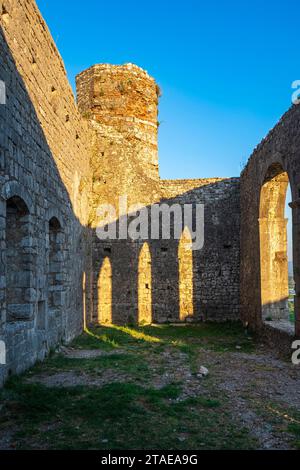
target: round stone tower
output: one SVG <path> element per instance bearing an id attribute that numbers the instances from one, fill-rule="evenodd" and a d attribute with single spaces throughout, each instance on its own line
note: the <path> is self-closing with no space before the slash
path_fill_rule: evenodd
<path id="1" fill-rule="evenodd" d="M 154 202 L 159 184 L 157 135 L 158 131 L 158 108 L 159 88 L 153 78 L 145 71 L 133 64 L 118 65 L 100 64 L 92 67 L 78 75 L 76 80 L 78 105 L 81 113 L 85 118 L 89 119 L 95 131 L 95 149 L 92 161 L 94 188 L 93 186 L 94 205 L 105 202 L 117 204 L 118 197 L 126 194 L 129 204 L 141 203 L 150 204 Z"/>

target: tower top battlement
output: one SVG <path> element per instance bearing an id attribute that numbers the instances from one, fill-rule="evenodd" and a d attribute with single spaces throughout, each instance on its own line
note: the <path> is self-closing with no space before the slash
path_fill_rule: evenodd
<path id="1" fill-rule="evenodd" d="M 76 78 L 78 106 L 82 114 L 91 113 L 95 115 L 96 119 L 101 121 L 115 117 L 122 118 L 140 120 L 157 128 L 158 102 L 160 90 L 154 79 L 146 71 L 134 64 L 128 63 L 123 65 L 97 64 L 79 74 Z"/>
<path id="2" fill-rule="evenodd" d="M 130 63 L 122 65 L 99 64 L 93 66 L 79 74 L 76 79 L 78 104 L 81 114 L 90 121 L 98 136 L 98 152 L 99 158 L 95 164 L 96 168 L 103 168 L 103 159 L 108 158 L 107 165 L 112 169 L 111 162 L 114 161 L 113 171 L 118 170 L 120 175 L 127 175 L 122 184 L 126 184 L 126 193 L 137 190 L 136 186 L 142 175 L 147 179 L 159 180 L 158 163 L 158 103 L 160 90 L 154 79 L 145 71 L 136 65 Z"/>

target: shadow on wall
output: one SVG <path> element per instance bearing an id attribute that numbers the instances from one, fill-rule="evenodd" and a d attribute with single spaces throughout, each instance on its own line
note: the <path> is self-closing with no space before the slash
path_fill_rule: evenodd
<path id="1" fill-rule="evenodd" d="M 152 277 L 153 270 L 151 250 L 155 253 L 151 241 L 135 244 L 129 243 L 122 243 L 122 249 L 126 251 L 130 268 L 127 273 L 127 292 L 122 293 L 123 288 L 121 284 L 120 273 L 113 271 L 112 265 L 119 263 L 111 257 L 105 257 L 101 265 L 97 285 L 97 319 L 99 324 L 126 323 L 136 323 L 143 325 L 164 321 L 162 317 L 160 307 L 161 303 L 165 303 L 167 309 L 178 313 L 178 321 L 195 320 L 194 313 L 194 300 L 193 293 L 194 289 L 193 254 L 191 247 L 191 239 L 188 228 L 185 228 L 182 236 L 178 242 L 176 257 L 176 242 L 172 241 L 173 250 L 169 247 L 159 251 L 172 259 L 173 263 L 171 270 L 177 274 L 178 279 L 171 276 L 167 269 L 167 262 L 163 263 L 164 270 L 158 273 L 162 284 Z M 156 320 L 153 316 L 153 289 L 160 295 L 154 306 L 158 309 Z M 113 313 L 113 305 L 120 311 L 117 318 Z M 137 264 L 136 281 L 132 275 L 135 270 L 134 264 Z M 167 299 L 165 290 L 170 292 Z M 111 295 L 115 289 L 115 298 Z M 127 310 L 128 316 L 123 315 Z M 115 251 L 112 246 L 111 252 Z M 169 305 L 170 300 L 173 306 Z M 172 318 L 176 320 L 174 314 Z"/>
<path id="2" fill-rule="evenodd" d="M 231 250 L 218 255 L 218 241 L 226 231 L 226 219 L 217 224 L 216 246 L 213 252 L 205 248 L 200 253 L 184 253 L 177 240 L 155 240 L 148 243 L 123 241 L 111 242 L 98 242 L 95 231 L 81 223 L 74 211 L 71 198 L 61 176 L 35 109 L 1 29 L 0 34 L 0 79 L 6 82 L 7 104 L 0 106 L 0 127 L 5 131 L 0 133 L 0 214 L 1 262 L 0 266 L 1 286 L 1 309 L 0 338 L 5 340 L 7 347 L 7 367 L 1 368 L 0 382 L 11 373 L 20 373 L 37 361 L 43 359 L 50 349 L 62 341 L 69 341 L 80 333 L 88 320 L 99 318 L 101 322 L 127 323 L 131 320 L 147 323 L 183 319 L 189 316 L 199 320 L 205 318 L 205 289 L 213 296 L 222 284 L 222 266 L 231 266 Z M 221 293 L 209 306 L 216 320 L 224 314 L 224 307 L 230 307 L 231 299 Z M 211 265 L 220 283 L 210 284 L 208 280 L 198 286 L 195 280 L 208 274 L 207 265 Z M 89 244 L 93 238 L 96 275 L 92 279 Z M 206 213 L 208 226 L 211 214 L 209 204 Z M 186 194 L 192 199 L 198 194 L 196 190 Z M 170 203 L 177 202 L 175 198 L 163 202 Z M 94 297 L 92 306 L 92 281 L 93 279 Z M 233 255 L 238 259 L 238 247 Z M 210 259 L 204 260 L 209 253 Z M 238 246 L 238 235 L 235 242 Z"/>
<path id="3" fill-rule="evenodd" d="M 6 104 L 0 106 L 0 217 L 1 261 L 0 265 L 1 297 L 0 339 L 5 341 L 7 353 L 7 366 L 0 367 L 0 385 L 10 373 L 20 373 L 38 360 L 42 360 L 52 347 L 61 341 L 68 341 L 80 333 L 82 326 L 83 295 L 82 277 L 88 266 L 87 246 L 90 230 L 81 224 L 73 210 L 71 200 L 60 174 L 26 87 L 20 75 L 1 28 L 0 33 L 0 79 L 6 83 Z M 86 284 L 90 281 L 87 275 Z"/>
<path id="4" fill-rule="evenodd" d="M 157 240 L 151 238 L 151 205 L 143 208 L 147 210 L 147 233 L 144 240 L 100 240 L 93 232 L 93 276 L 93 314 L 87 323 L 114 324 L 119 325 L 202 321 L 207 320 L 218 321 L 235 320 L 239 319 L 239 224 L 238 185 L 231 186 L 221 199 L 218 195 L 224 192 L 224 182 L 215 182 L 190 190 L 173 198 L 160 200 L 161 204 L 171 207 L 175 204 L 192 203 L 194 214 L 196 203 L 204 203 L 204 247 L 199 250 L 191 250 L 192 234 L 195 230 L 195 219 L 192 227 L 185 226 L 183 216 L 180 226 L 174 227 L 174 213 L 170 217 L 170 239 L 162 239 L 162 218 L 160 218 L 160 232 Z M 120 234 L 120 227 L 129 226 L 137 214 L 127 214 L 109 225 L 105 226 L 106 232 Z"/>

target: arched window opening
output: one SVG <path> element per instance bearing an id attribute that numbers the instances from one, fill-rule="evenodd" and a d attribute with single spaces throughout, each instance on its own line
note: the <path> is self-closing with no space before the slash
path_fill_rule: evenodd
<path id="1" fill-rule="evenodd" d="M 152 324 L 152 277 L 151 260 L 151 256 L 149 247 L 148 243 L 144 243 L 139 256 L 138 275 L 138 320 L 140 325 L 147 324 Z"/>
<path id="2" fill-rule="evenodd" d="M 192 239 L 189 229 L 186 226 L 179 242 L 178 256 L 179 272 L 179 304 L 180 320 L 184 321 L 194 316 L 193 291 L 193 262 Z"/>
<path id="3" fill-rule="evenodd" d="M 289 266 L 288 253 L 291 253 L 291 249 L 292 235 L 288 229 L 288 221 L 287 216 L 291 215 L 287 208 L 287 192 L 289 184 L 289 180 L 288 175 L 279 164 L 275 164 L 270 167 L 268 171 L 261 189 L 260 200 L 260 216 L 259 220 L 260 234 L 260 257 L 261 291 L 262 317 L 263 321 L 270 323 L 275 327 L 292 330 L 294 329 L 293 321 L 294 317 L 291 311 L 289 280 L 289 274 L 292 270 Z M 288 239 L 290 239 L 290 250 L 288 250 Z"/>
<path id="4" fill-rule="evenodd" d="M 33 264 L 31 256 L 32 244 L 32 237 L 30 231 L 30 217 L 28 208 L 24 201 L 18 196 L 14 196 L 7 200 L 6 207 L 6 289 L 7 319 L 10 322 L 32 320 L 34 313 L 34 303 L 33 292 L 31 289 L 33 274 Z"/>
<path id="5" fill-rule="evenodd" d="M 98 320 L 99 324 L 103 325 L 112 323 L 112 269 L 110 260 L 107 256 L 103 262 L 100 273 L 98 281 Z"/>
<path id="6" fill-rule="evenodd" d="M 55 312 L 60 311 L 63 305 L 64 287 L 63 262 L 63 232 L 60 223 L 56 217 L 53 217 L 49 222 L 49 259 L 48 282 L 48 308 L 50 312 Z"/>

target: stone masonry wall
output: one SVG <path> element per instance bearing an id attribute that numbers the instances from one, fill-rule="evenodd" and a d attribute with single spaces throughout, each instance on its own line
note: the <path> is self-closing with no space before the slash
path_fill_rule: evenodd
<path id="1" fill-rule="evenodd" d="M 161 181 L 161 198 L 158 202 L 171 206 L 178 203 L 182 209 L 185 204 L 204 204 L 204 246 L 201 250 L 192 252 L 181 250 L 181 241 L 173 237 L 173 226 L 171 222 L 171 239 L 167 240 L 160 239 L 100 241 L 94 234 L 93 253 L 93 270 L 94 282 L 93 310 L 90 321 L 94 322 L 124 324 L 144 321 L 144 308 L 139 305 L 142 291 L 149 290 L 148 303 L 151 314 L 147 316 L 148 320 L 158 323 L 186 321 L 216 321 L 235 320 L 239 318 L 240 293 L 239 288 L 240 262 L 240 225 L 239 178 L 224 179 Z M 147 205 L 149 230 L 150 231 L 152 205 Z M 103 307 L 102 299 L 108 289 L 112 293 L 105 298 Z M 149 253 L 144 261 L 145 247 Z M 182 313 L 182 302 L 188 306 L 183 306 L 186 313 Z M 183 279 L 179 276 L 183 271 Z M 149 282 L 149 268 L 151 273 Z"/>
<path id="2" fill-rule="evenodd" d="M 293 213 L 293 249 L 294 277 L 296 284 L 295 309 L 296 317 L 296 334 L 300 335 L 299 311 L 300 305 L 300 105 L 291 108 L 262 142 L 257 146 L 241 176 L 241 313 L 244 323 L 248 323 L 251 328 L 259 331 L 263 329 L 263 311 L 268 305 L 264 299 L 270 290 L 268 286 L 262 285 L 266 257 L 269 256 L 268 266 L 274 267 L 268 274 L 268 283 L 275 286 L 278 279 L 282 279 L 281 269 L 286 269 L 286 243 L 284 243 L 286 231 L 286 223 L 284 211 L 285 205 L 285 194 L 287 182 L 290 182 L 292 197 L 291 205 Z M 265 251 L 267 240 L 271 235 L 271 246 Z M 276 306 L 271 296 L 273 312 Z M 281 303 L 279 298 L 277 304 L 281 309 Z M 275 289 L 280 292 L 278 285 Z M 272 237 L 272 233 L 278 234 Z"/>
<path id="3" fill-rule="evenodd" d="M 200 320 L 221 321 L 239 319 L 239 280 L 240 258 L 240 223 L 239 178 L 224 179 L 219 177 L 214 179 L 184 180 L 162 180 L 162 201 L 167 201 L 168 204 L 204 204 L 204 245 L 202 249 L 193 251 L 193 290 L 194 318 Z M 176 305 L 180 304 L 178 293 L 180 289 L 176 289 L 178 275 L 176 267 L 176 260 L 178 256 L 177 248 L 168 255 L 168 266 L 167 270 L 163 259 L 161 262 L 160 271 L 161 282 L 166 270 L 171 283 L 175 288 L 170 298 L 170 303 L 167 310 L 176 312 Z M 167 294 L 163 290 L 163 283 L 158 282 L 157 298 L 167 298 Z"/>
<path id="4" fill-rule="evenodd" d="M 103 242 L 98 239 L 96 230 L 101 220 L 96 211 L 100 205 L 111 204 L 116 210 L 115 220 L 119 223 L 128 213 L 128 208 L 136 204 L 146 207 L 160 199 L 160 187 L 158 169 L 157 136 L 157 120 L 158 88 L 153 78 L 140 68 L 132 64 L 117 66 L 106 64 L 98 64 L 81 73 L 76 79 L 77 87 L 78 106 L 83 116 L 88 119 L 94 132 L 93 147 L 91 162 L 93 174 L 93 183 L 91 199 L 90 224 L 93 234 L 93 311 L 89 312 L 89 321 L 95 321 L 101 317 L 116 323 L 125 323 L 136 320 L 138 304 L 137 297 L 137 273 L 140 242 L 134 243 L 125 239 Z M 120 201 L 120 197 L 126 197 L 126 208 Z M 107 267 L 108 260 L 112 265 L 110 271 Z M 106 295 L 109 289 L 111 296 Z"/>
<path id="5" fill-rule="evenodd" d="M 93 309 L 90 313 L 89 321 L 121 323 L 152 321 L 160 323 L 169 321 L 222 320 L 239 318 L 239 179 L 218 179 L 167 181 L 160 180 L 158 173 L 157 140 L 158 88 L 155 82 L 146 72 L 131 64 L 120 66 L 99 64 L 81 73 L 77 78 L 77 90 L 79 108 L 83 115 L 90 120 L 92 128 L 96 131 L 92 155 L 93 181 L 91 223 L 93 230 Z M 151 210 L 158 202 L 169 206 L 200 203 L 205 205 L 205 247 L 201 250 L 190 253 L 181 248 L 184 242 L 177 239 L 163 240 L 160 235 L 156 241 L 150 238 Z M 101 219 L 97 216 L 97 208 L 102 204 L 112 204 L 116 209 L 115 221 L 118 227 L 125 222 L 126 229 L 136 214 L 130 207 L 133 203 L 148 210 L 148 234 L 139 240 L 99 240 L 96 231 Z M 119 196 L 127 196 L 127 209 L 119 206 Z"/>
<path id="6" fill-rule="evenodd" d="M 0 78 L 6 85 L 6 105 L 0 105 L 0 242 L 1 248 L 0 271 L 0 297 L 1 307 L 0 338 L 5 340 L 7 348 L 7 367 L 0 367 L 0 384 L 9 373 L 19 373 L 39 359 L 43 359 L 46 353 L 61 341 L 68 341 L 81 331 L 83 314 L 83 276 L 90 273 L 88 216 L 89 212 L 88 197 L 91 188 L 90 157 L 89 145 L 92 138 L 87 124 L 78 112 L 62 61 L 49 32 L 33 0 L 0 0 Z M 51 234 L 51 225 L 57 232 Z"/>
<path id="7" fill-rule="evenodd" d="M 147 204 L 157 198 L 159 176 L 158 169 L 158 144 L 157 139 L 158 121 L 158 88 L 153 78 L 140 68 L 132 64 L 117 66 L 106 64 L 100 64 L 94 66 L 77 76 L 77 96 L 79 109 L 84 117 L 90 121 L 92 127 L 95 132 L 94 149 L 91 161 L 93 176 L 92 207 L 93 213 L 92 227 L 95 226 L 96 210 L 99 204 L 109 202 L 118 208 L 119 204 L 118 199 L 120 195 L 127 195 L 129 205 L 140 203 Z"/>
<path id="8" fill-rule="evenodd" d="M 157 135 L 159 87 L 149 74 L 133 64 L 114 66 L 106 64 L 95 65 L 77 76 L 78 109 L 67 78 L 63 63 L 50 34 L 33 0 L 0 0 L 0 81 L 6 85 L 6 104 L 0 104 L 0 298 L 1 307 L 0 336 L 7 345 L 7 366 L 0 369 L 0 384 L 11 373 L 19 373 L 44 356 L 61 341 L 69 341 L 81 332 L 85 322 L 116 323 L 185 321 L 238 319 L 240 310 L 240 182 L 238 178 L 223 178 L 167 181 L 159 179 Z M 140 239 L 99 240 L 97 233 L 100 217 L 97 211 L 102 204 L 112 204 L 116 210 L 114 219 L 107 223 L 108 229 L 116 220 L 118 236 L 123 225 L 126 229 L 144 207 L 150 212 L 157 203 L 168 205 L 204 204 L 204 247 L 198 251 L 190 251 L 189 232 L 183 224 L 181 239 L 150 238 L 150 232 Z M 246 304 L 250 303 L 248 282 L 257 295 L 257 267 L 249 266 L 252 248 L 257 249 L 257 225 L 248 232 L 245 228 L 257 215 L 257 176 L 261 169 L 254 156 L 243 174 L 242 201 L 242 261 L 242 300 L 244 304 L 244 318 L 253 319 L 251 309 L 246 312 Z M 285 148 L 293 137 L 296 145 L 289 148 L 294 163 L 289 167 L 282 163 L 293 183 L 294 217 L 298 220 L 297 199 L 300 195 L 296 157 L 298 150 L 298 131 L 293 128 L 294 122 L 299 123 L 298 111 L 292 109 L 291 123 L 288 116 L 281 126 L 279 140 L 286 134 Z M 120 198 L 126 196 L 126 208 Z M 268 145 L 265 158 L 270 160 Z"/>

